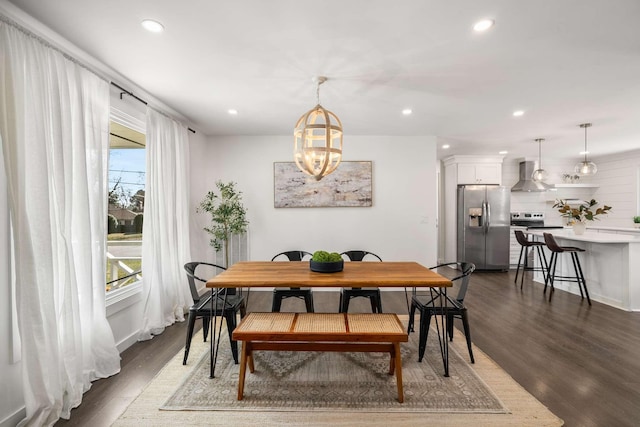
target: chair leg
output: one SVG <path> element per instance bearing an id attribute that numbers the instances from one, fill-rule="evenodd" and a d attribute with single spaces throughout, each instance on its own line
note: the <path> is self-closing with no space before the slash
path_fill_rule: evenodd
<path id="1" fill-rule="evenodd" d="M 206 316 L 202 318 L 203 324 L 203 341 L 206 342 L 207 340 L 209 331 L 209 327 L 211 323 L 211 318 L 208 316 Z"/>
<path id="2" fill-rule="evenodd" d="M 528 266 L 528 247 L 526 246 L 524 246 L 524 257 L 522 270 L 521 281 L 520 289 L 524 288 L 523 287 L 524 278 L 526 270 Z"/>
<path id="3" fill-rule="evenodd" d="M 407 334 L 414 332 L 414 320 L 416 308 L 416 304 L 412 301 L 409 315 L 409 319 L 407 329 Z"/>
<path id="4" fill-rule="evenodd" d="M 551 289 L 553 289 L 553 285 L 555 274 L 555 270 L 557 263 L 557 252 L 552 252 L 549 264 L 549 268 L 547 276 L 547 280 L 545 281 L 545 285 L 543 293 L 546 293 L 547 286 L 549 285 Z"/>
<path id="5" fill-rule="evenodd" d="M 547 271 L 547 275 L 545 279 L 545 283 L 543 291 L 543 293 L 546 293 L 547 287 L 549 282 L 551 278 L 551 270 L 553 262 L 554 255 L 553 251 L 550 255 Z"/>
<path id="6" fill-rule="evenodd" d="M 376 300 L 377 302 L 377 311 L 378 313 L 382 313 L 383 312 L 382 310 L 381 297 L 381 293 L 378 289 L 377 294 Z"/>
<path id="7" fill-rule="evenodd" d="M 305 303 L 307 312 L 309 313 L 313 313 L 314 312 L 314 308 L 312 292 L 310 291 L 309 293 L 304 296 Z"/>
<path id="8" fill-rule="evenodd" d="M 188 329 L 186 338 L 185 351 L 183 361 L 183 365 L 186 365 L 189 353 L 192 336 L 195 324 L 196 318 L 196 316 L 194 312 L 190 311 L 188 321 Z"/>
<path id="9" fill-rule="evenodd" d="M 471 339 L 470 332 L 468 317 L 466 308 L 461 311 L 461 318 L 463 323 L 463 327 L 464 331 L 470 358 L 471 363 L 475 363 L 475 360 L 473 355 Z"/>
<path id="10" fill-rule="evenodd" d="M 418 361 L 422 362 L 426 348 L 426 346 L 430 324 L 431 317 L 432 315 L 430 311 L 426 310 L 421 310 L 420 323 L 419 349 L 419 357 Z"/>
<path id="11" fill-rule="evenodd" d="M 369 298 L 370 303 L 371 307 L 372 313 L 376 313 L 378 304 L 377 302 L 377 298 L 375 295 L 371 295 Z"/>
<path id="12" fill-rule="evenodd" d="M 576 263 L 578 268 L 579 274 L 580 279 L 582 282 L 587 299 L 589 305 L 592 305 L 591 302 L 587 288 L 586 281 L 584 277 L 580 262 L 579 261 L 578 255 L 579 254 L 575 253 Z"/>
<path id="13" fill-rule="evenodd" d="M 571 251 L 570 256 L 571 254 L 571 259 L 574 269 L 575 277 L 579 287 L 579 291 L 582 299 L 584 299 L 584 294 L 581 279 L 579 275 L 578 270 L 576 263 L 576 253 Z"/>
<path id="14" fill-rule="evenodd" d="M 344 292 L 343 291 L 341 308 L 340 312 L 343 313 L 348 313 L 348 309 L 350 301 L 350 297 L 351 298 L 347 291 L 346 290 Z"/>
<path id="15" fill-rule="evenodd" d="M 552 255 L 552 261 L 551 259 L 552 266 L 550 266 L 549 280 L 548 280 L 550 287 L 549 301 L 551 301 L 552 296 L 554 292 L 554 287 L 555 275 L 557 264 L 558 254 L 559 253 L 555 252 Z M 545 291 L 546 289 L 546 284 L 545 286 Z"/>
<path id="16" fill-rule="evenodd" d="M 236 326 L 236 313 L 230 310 L 225 312 L 225 316 L 229 338 L 232 354 L 235 364 L 238 364 L 238 346 L 237 341 L 232 339 L 232 334 Z"/>
<path id="17" fill-rule="evenodd" d="M 273 294 L 272 307 L 272 312 L 280 312 L 282 300 L 281 296 L 277 294 L 278 293 L 274 290 Z"/>
<path id="18" fill-rule="evenodd" d="M 341 313 L 343 312 L 343 301 L 344 295 L 343 297 L 344 291 L 342 288 L 340 291 L 339 299 L 339 303 L 338 312 Z"/>
<path id="19" fill-rule="evenodd" d="M 447 332 L 449 336 L 449 341 L 453 341 L 454 316 L 450 313 L 446 313 L 447 321 Z"/>
<path id="20" fill-rule="evenodd" d="M 539 260 L 541 265 L 541 270 L 546 284 L 548 273 L 549 275 L 549 264 L 548 264 L 544 250 L 541 246 L 537 246 Z"/>
<path id="21" fill-rule="evenodd" d="M 516 275 L 514 281 L 514 283 L 517 283 L 518 276 L 521 264 L 522 257 L 524 249 L 524 246 L 521 246 L 521 249 L 518 261 L 518 263 L 516 271 Z M 524 270 L 523 273 L 524 275 Z"/>

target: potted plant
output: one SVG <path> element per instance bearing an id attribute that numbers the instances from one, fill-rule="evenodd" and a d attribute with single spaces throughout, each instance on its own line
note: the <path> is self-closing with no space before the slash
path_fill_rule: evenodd
<path id="1" fill-rule="evenodd" d="M 220 179 L 216 184 L 218 192 L 209 191 L 202 201 L 196 211 L 209 213 L 211 217 L 212 225 L 203 229 L 211 234 L 210 244 L 214 247 L 217 252 L 224 248 L 225 267 L 229 267 L 229 240 L 233 234 L 241 234 L 247 231 L 248 222 L 246 218 L 246 209 L 242 203 L 242 193 L 235 188 L 236 182 L 223 183 Z"/>
<path id="2" fill-rule="evenodd" d="M 314 252 L 312 259 L 310 261 L 310 267 L 311 271 L 323 273 L 330 273 L 342 271 L 344 266 L 344 261 L 341 256 L 341 255 L 335 252 L 330 253 L 322 250 Z"/>
<path id="3" fill-rule="evenodd" d="M 640 216 L 635 216 L 633 217 L 634 227 L 639 228 L 640 228 Z"/>
<path id="4" fill-rule="evenodd" d="M 556 200 L 554 206 L 552 207 L 557 208 L 563 217 L 567 218 L 568 224 L 574 225 L 573 226 L 575 234 L 580 235 L 584 233 L 587 221 L 591 221 L 599 219 L 597 216 L 607 214 L 612 207 L 605 205 L 594 210 L 591 209 L 599 203 L 595 199 L 591 199 L 587 204 L 583 203 L 576 207 L 573 207 L 567 204 L 566 200 Z"/>

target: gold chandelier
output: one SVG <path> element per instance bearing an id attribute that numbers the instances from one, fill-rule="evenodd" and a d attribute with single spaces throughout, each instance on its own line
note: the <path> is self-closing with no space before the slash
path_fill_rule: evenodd
<path id="1" fill-rule="evenodd" d="M 321 76 L 312 78 L 316 85 L 317 105 L 299 118 L 294 130 L 294 159 L 298 168 L 306 174 L 312 176 L 318 181 L 335 170 L 341 162 L 342 154 L 342 138 L 343 134 L 341 122 L 335 114 L 325 109 L 320 105 L 319 94 L 320 85 L 326 81 L 326 77 Z"/>

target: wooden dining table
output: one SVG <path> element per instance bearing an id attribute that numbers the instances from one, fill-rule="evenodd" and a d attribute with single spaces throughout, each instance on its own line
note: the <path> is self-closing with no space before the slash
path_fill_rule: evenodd
<path id="1" fill-rule="evenodd" d="M 451 280 L 415 262 L 345 262 L 343 271 L 332 273 L 321 273 L 310 271 L 309 262 L 280 262 L 246 261 L 234 264 L 225 271 L 207 281 L 206 286 L 213 289 L 234 288 L 311 287 L 317 288 L 356 287 L 438 288 L 440 297 L 435 299 L 434 303 L 444 307 L 447 288 L 452 286 Z M 445 372 L 445 376 L 449 376 L 448 359 L 448 343 L 446 337 L 446 317 L 442 311 L 440 315 L 441 321 L 437 326 L 441 352 Z M 210 377 L 214 379 L 222 322 L 216 334 L 216 324 L 212 328 Z M 217 305 L 212 297 L 211 318 L 213 319 L 222 314 L 217 312 Z M 226 292 L 221 298 L 226 298 Z"/>

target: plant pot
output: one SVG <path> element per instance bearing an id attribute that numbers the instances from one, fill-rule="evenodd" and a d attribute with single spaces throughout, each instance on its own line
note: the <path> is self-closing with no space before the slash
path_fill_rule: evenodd
<path id="1" fill-rule="evenodd" d="M 586 224 L 582 222 L 577 222 L 573 224 L 573 230 L 575 235 L 583 235 L 585 232 L 586 228 Z"/>
<path id="2" fill-rule="evenodd" d="M 325 273 L 330 273 L 339 272 L 343 270 L 344 265 L 344 261 L 342 260 L 334 262 L 319 262 L 311 260 L 310 263 L 310 270 L 314 272 Z"/>

